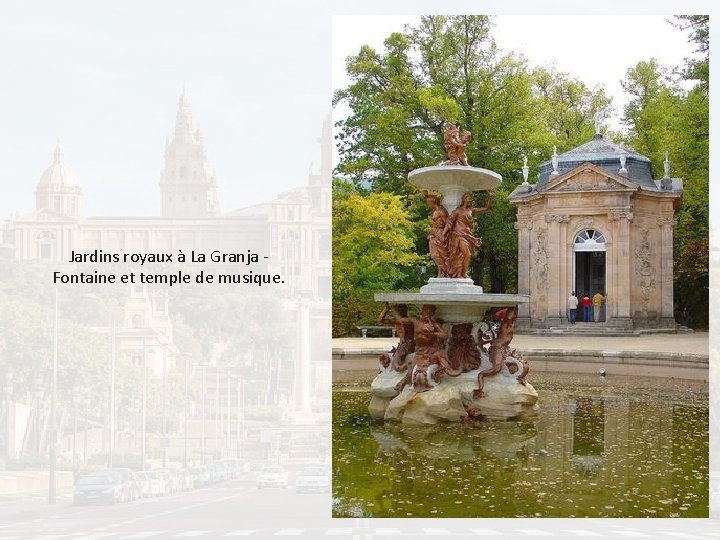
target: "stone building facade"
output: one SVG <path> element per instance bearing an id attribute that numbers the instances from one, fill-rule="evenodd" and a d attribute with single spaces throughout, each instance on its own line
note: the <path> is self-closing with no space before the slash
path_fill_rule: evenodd
<path id="1" fill-rule="evenodd" d="M 608 298 L 602 311 L 601 326 L 614 329 L 674 328 L 673 295 L 673 233 L 682 190 L 682 180 L 669 177 L 669 163 L 666 158 L 664 179 L 653 180 L 650 159 L 612 143 L 597 133 L 591 141 L 540 164 L 537 183 L 519 185 L 508 198 L 517 207 L 518 253 L 518 293 L 530 295 L 530 304 L 521 307 L 518 324 L 520 328 L 551 328 L 567 326 L 567 299 L 573 290 L 579 298 L 601 292 Z"/>
<path id="2" fill-rule="evenodd" d="M 161 205 L 158 216 L 86 216 L 83 210 L 81 184 L 66 162 L 64 150 L 59 143 L 54 151 L 52 162 L 42 174 L 35 190 L 35 211 L 16 213 L 4 222 L 0 256 L 18 260 L 44 261 L 62 264 L 69 260 L 71 251 L 82 252 L 130 253 L 135 252 L 163 253 L 182 249 L 187 255 L 192 250 L 206 253 L 208 249 L 234 253 L 251 251 L 268 257 L 266 267 L 259 270 L 285 275 L 290 285 L 289 295 L 293 297 L 300 293 L 309 298 L 330 299 L 331 251 L 331 125 L 328 117 L 321 138 L 321 163 L 319 172 L 310 171 L 306 184 L 279 195 L 267 203 L 221 212 L 215 177 L 208 163 L 202 131 L 194 125 L 188 98 L 183 92 L 179 100 L 173 135 L 165 143 L 164 162 L 159 182 Z"/>

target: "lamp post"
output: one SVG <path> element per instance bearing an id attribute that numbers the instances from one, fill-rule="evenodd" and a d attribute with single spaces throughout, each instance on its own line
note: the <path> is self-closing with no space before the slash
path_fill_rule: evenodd
<path id="1" fill-rule="evenodd" d="M 220 410 L 220 373 L 216 369 L 215 378 L 215 431 L 214 436 L 215 440 L 214 449 L 214 454 L 217 454 L 219 450 L 220 440 L 220 416 L 219 418 Z"/>
<path id="2" fill-rule="evenodd" d="M 51 401 L 50 405 L 49 424 L 49 445 L 48 502 L 51 506 L 56 504 L 56 454 L 55 411 L 57 395 L 57 373 L 58 351 L 58 291 L 55 287 L 54 316 L 53 356 Z"/>
<path id="3" fill-rule="evenodd" d="M 241 456 L 241 440 L 242 435 L 241 428 L 241 393 L 242 383 L 241 378 L 239 375 L 237 378 L 237 411 L 236 418 L 237 422 L 236 431 L 236 456 L 239 460 Z"/>
<path id="4" fill-rule="evenodd" d="M 143 377 L 141 413 L 141 470 L 146 470 L 146 421 L 147 389 L 147 358 L 145 337 L 143 337 L 142 345 L 143 371 Z"/>
<path id="5" fill-rule="evenodd" d="M 188 427 L 188 407 L 189 403 L 188 396 L 188 376 L 190 356 L 185 356 L 184 361 L 184 403 L 183 426 L 183 467 L 187 467 L 188 436 L 187 425 Z"/>
<path id="6" fill-rule="evenodd" d="M 424 277 L 427 271 L 427 263 L 423 260 L 422 260 L 417 264 L 416 268 L 419 278 L 420 286 L 422 286 L 426 283 Z"/>
<path id="7" fill-rule="evenodd" d="M 202 404 L 201 409 L 201 459 L 203 464 L 205 461 L 205 427 L 206 411 L 205 407 L 206 405 L 205 401 L 206 393 L 206 366 L 204 363 L 202 366 L 202 383 L 201 400 Z"/>
<path id="8" fill-rule="evenodd" d="M 115 436 L 115 375 L 116 353 L 116 333 L 115 320 L 112 321 L 111 342 L 111 358 L 110 381 L 109 426 L 109 439 L 108 462 L 108 468 L 112 468 L 113 464 L 113 459 Z"/>
<path id="9" fill-rule="evenodd" d="M 13 401 L 12 397 L 13 391 L 13 383 L 12 385 L 13 376 L 12 371 L 8 370 L 5 374 L 5 379 L 3 389 L 3 398 L 2 417 L 0 417 L 0 423 L 3 427 L 3 432 L 0 436 L 0 441 L 4 444 L 0 451 L 0 457 L 14 457 L 14 439 L 11 435 L 11 426 L 14 426 Z"/>

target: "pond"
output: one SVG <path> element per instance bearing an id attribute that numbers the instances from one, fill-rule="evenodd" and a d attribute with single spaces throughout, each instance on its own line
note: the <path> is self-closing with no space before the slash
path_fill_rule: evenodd
<path id="1" fill-rule="evenodd" d="M 708 517 L 708 384 L 668 379 L 646 379 L 584 375 L 532 374 L 531 382 L 540 395 L 538 415 L 533 420 L 413 426 L 371 422 L 367 410 L 370 397 L 368 385 L 336 385 L 333 394 L 333 517 Z"/>

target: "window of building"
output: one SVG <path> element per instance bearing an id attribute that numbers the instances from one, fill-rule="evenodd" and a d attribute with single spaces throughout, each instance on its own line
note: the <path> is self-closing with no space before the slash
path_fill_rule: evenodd
<path id="1" fill-rule="evenodd" d="M 604 235 L 599 231 L 595 229 L 587 229 L 582 231 L 576 236 L 574 244 L 574 251 L 606 251 L 605 241 L 606 242 Z"/>

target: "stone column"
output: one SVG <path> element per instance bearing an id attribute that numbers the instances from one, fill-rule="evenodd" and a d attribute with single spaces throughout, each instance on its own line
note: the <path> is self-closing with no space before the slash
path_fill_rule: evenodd
<path id="1" fill-rule="evenodd" d="M 545 220 L 549 225 L 549 229 L 555 234 L 549 235 L 551 239 L 548 248 L 548 253 L 554 253 L 554 257 L 548 256 L 550 264 L 550 273 L 548 281 L 547 300 L 547 307 L 548 325 L 553 326 L 563 325 L 566 319 L 566 304 L 565 300 L 569 293 L 566 289 L 567 263 L 567 251 L 566 247 L 567 225 L 569 221 L 569 215 L 560 215 L 553 214 L 545 216 Z"/>
<path id="2" fill-rule="evenodd" d="M 614 326 L 619 326 L 625 328 L 632 328 L 631 307 L 630 299 L 631 293 L 631 282 L 633 270 L 630 231 L 630 223 L 633 218 L 633 212 L 624 210 L 613 212 L 608 216 L 613 225 L 613 230 L 615 239 L 613 260 L 615 271 L 615 281 L 610 302 L 615 306 L 612 310 Z"/>
<path id="3" fill-rule="evenodd" d="M 673 277 L 673 229 L 677 222 L 676 217 L 658 217 L 657 222 L 661 229 L 661 239 L 659 269 L 660 277 L 661 313 L 662 324 L 671 327 L 675 327 L 674 312 Z"/>
<path id="4" fill-rule="evenodd" d="M 525 216 L 518 213 L 518 220 L 515 224 L 515 227 L 518 232 L 518 294 L 530 295 L 530 254 L 531 244 L 530 235 L 533 225 L 532 220 L 529 216 Z M 520 304 L 518 307 L 518 318 L 516 324 L 516 328 L 527 328 L 531 326 L 529 304 Z"/>

